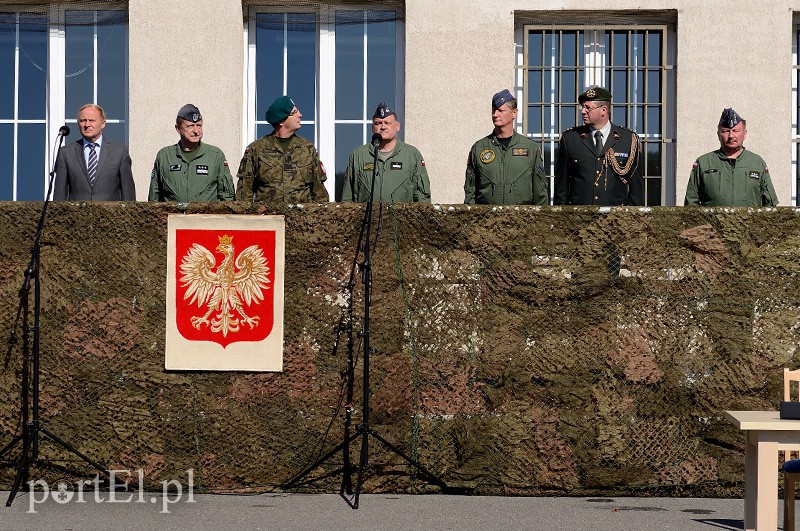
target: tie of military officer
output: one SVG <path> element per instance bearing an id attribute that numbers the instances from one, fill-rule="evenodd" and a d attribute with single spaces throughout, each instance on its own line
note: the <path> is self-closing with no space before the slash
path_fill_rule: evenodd
<path id="1" fill-rule="evenodd" d="M 596 154 L 600 157 L 602 153 L 603 141 L 603 136 L 601 131 L 597 130 L 594 134 L 595 138 L 595 142 Z"/>

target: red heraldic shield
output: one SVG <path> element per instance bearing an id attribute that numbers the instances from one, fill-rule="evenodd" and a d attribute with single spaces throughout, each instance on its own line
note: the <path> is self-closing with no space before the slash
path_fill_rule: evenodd
<path id="1" fill-rule="evenodd" d="M 224 347 L 236 342 L 255 342 L 265 340 L 273 330 L 275 312 L 276 233 L 271 230 L 207 230 L 177 229 L 175 233 L 176 325 L 181 336 L 190 341 L 212 341 Z"/>

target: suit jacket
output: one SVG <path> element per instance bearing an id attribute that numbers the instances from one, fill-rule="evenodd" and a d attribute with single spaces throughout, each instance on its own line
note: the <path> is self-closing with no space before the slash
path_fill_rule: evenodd
<path id="1" fill-rule="evenodd" d="M 585 125 L 569 129 L 561 135 L 556 161 L 555 178 L 554 205 L 597 205 L 608 206 L 629 205 L 644 206 L 643 160 L 641 154 L 641 142 L 636 134 L 630 130 L 612 123 L 610 132 L 602 149 L 602 156 L 597 156 L 591 128 Z M 607 152 L 613 149 L 613 155 Z"/>
<path id="2" fill-rule="evenodd" d="M 97 173 L 94 186 L 90 186 L 84 153 L 83 138 L 60 149 L 53 195 L 54 200 L 114 201 L 125 200 L 136 200 L 135 187 L 131 167 L 131 159 L 126 145 L 104 138 L 99 153 Z"/>

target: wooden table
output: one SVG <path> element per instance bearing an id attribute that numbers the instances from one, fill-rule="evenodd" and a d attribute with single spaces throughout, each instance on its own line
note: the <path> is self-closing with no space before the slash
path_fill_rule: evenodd
<path id="1" fill-rule="evenodd" d="M 778 411 L 725 411 L 728 420 L 746 432 L 745 471 L 745 503 L 744 518 L 745 530 L 772 531 L 777 530 L 778 512 L 778 451 L 800 451 L 800 420 L 780 419 Z"/>

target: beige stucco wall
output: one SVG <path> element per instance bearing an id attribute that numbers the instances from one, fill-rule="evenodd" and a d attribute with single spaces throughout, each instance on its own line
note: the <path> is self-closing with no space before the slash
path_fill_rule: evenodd
<path id="1" fill-rule="evenodd" d="M 603 4 L 603 13 L 626 10 L 675 10 L 677 14 L 677 63 L 676 204 L 682 204 L 691 164 L 698 155 L 719 147 L 714 130 L 723 107 L 732 106 L 749 121 L 747 147 L 763 156 L 768 163 L 781 204 L 791 203 L 791 126 L 792 24 L 793 10 L 800 10 L 800 1 L 775 1 L 732 4 L 723 0 L 649 0 L 611 0 Z M 495 91 L 514 85 L 514 11 L 553 12 L 564 10 L 587 10 L 583 0 L 512 0 L 485 2 L 406 0 L 406 139 L 423 151 L 431 175 L 433 200 L 446 203 L 463 201 L 463 177 L 467 151 L 473 142 L 490 131 L 490 98 Z"/>
<path id="2" fill-rule="evenodd" d="M 163 146 L 176 143 L 179 138 L 174 128 L 177 112 L 185 103 L 194 103 L 203 114 L 204 141 L 222 149 L 228 158 L 232 173 L 236 172 L 242 149 L 243 91 L 243 15 L 241 2 L 237 0 L 205 0 L 154 2 L 146 0 L 129 0 L 130 146 L 138 200 L 146 200 L 152 163 L 158 150 Z"/>

